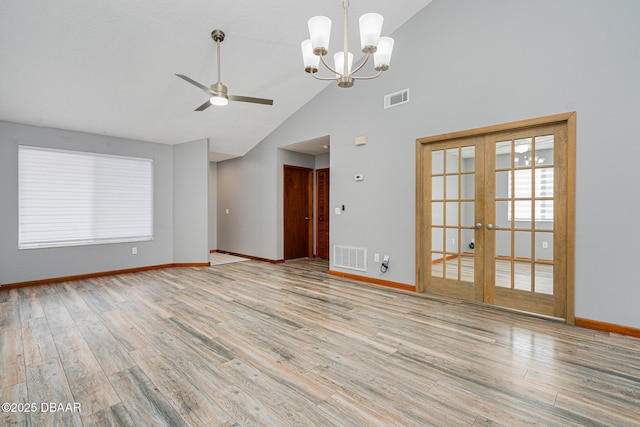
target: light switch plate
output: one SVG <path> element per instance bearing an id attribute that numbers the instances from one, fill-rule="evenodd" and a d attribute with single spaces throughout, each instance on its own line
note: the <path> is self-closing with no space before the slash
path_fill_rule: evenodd
<path id="1" fill-rule="evenodd" d="M 335 215 L 340 215 L 341 213 L 341 209 L 340 207 L 336 207 L 335 210 Z"/>

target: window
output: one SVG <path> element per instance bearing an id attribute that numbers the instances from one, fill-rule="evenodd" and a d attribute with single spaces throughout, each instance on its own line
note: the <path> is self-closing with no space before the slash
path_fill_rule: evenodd
<path id="1" fill-rule="evenodd" d="M 513 213 L 515 217 L 515 221 L 532 221 L 532 203 L 535 203 L 534 211 L 535 221 L 553 221 L 553 200 L 554 183 L 553 174 L 554 170 L 551 168 L 534 168 L 535 180 L 535 199 L 532 201 L 532 184 L 531 180 L 532 176 L 531 169 L 518 169 L 509 172 L 508 189 L 510 199 L 512 198 L 511 193 L 512 187 L 514 192 L 514 197 L 516 201 Z M 508 204 L 508 220 L 512 219 L 511 199 Z M 538 200 L 542 198 L 548 198 L 545 200 Z M 515 176 L 515 183 L 512 182 Z"/>
<path id="2" fill-rule="evenodd" d="M 152 240 L 153 236 L 153 160 L 149 159 L 59 150 L 19 145 L 19 249 Z"/>

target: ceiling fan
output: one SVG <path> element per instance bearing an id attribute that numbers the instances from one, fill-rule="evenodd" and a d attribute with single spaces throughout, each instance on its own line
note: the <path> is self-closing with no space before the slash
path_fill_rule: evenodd
<path id="1" fill-rule="evenodd" d="M 216 43 L 217 47 L 217 72 L 218 78 L 216 83 L 212 84 L 209 88 L 190 78 L 181 74 L 176 74 L 176 76 L 192 84 L 207 93 L 211 98 L 204 103 L 194 111 L 203 111 L 212 105 L 221 106 L 227 105 L 229 100 L 269 105 L 273 105 L 273 100 L 260 98 L 232 95 L 228 94 L 227 86 L 222 84 L 220 78 L 220 44 L 225 39 L 225 33 L 221 30 L 217 29 L 212 31 L 211 36 Z"/>

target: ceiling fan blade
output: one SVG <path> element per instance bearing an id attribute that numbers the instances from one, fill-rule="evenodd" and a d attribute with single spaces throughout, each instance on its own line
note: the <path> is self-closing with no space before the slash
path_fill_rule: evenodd
<path id="1" fill-rule="evenodd" d="M 203 111 L 212 105 L 208 99 L 207 101 L 200 106 L 196 109 L 193 111 Z"/>
<path id="2" fill-rule="evenodd" d="M 174 74 L 178 77 L 192 84 L 201 89 L 207 93 L 211 94 L 215 94 L 215 93 L 211 91 L 211 89 L 192 79 L 184 75 L 180 74 Z"/>
<path id="3" fill-rule="evenodd" d="M 273 105 L 273 100 L 260 98 L 248 97 L 242 96 L 228 95 L 228 99 L 232 101 L 237 101 L 255 103 L 267 105 Z"/>

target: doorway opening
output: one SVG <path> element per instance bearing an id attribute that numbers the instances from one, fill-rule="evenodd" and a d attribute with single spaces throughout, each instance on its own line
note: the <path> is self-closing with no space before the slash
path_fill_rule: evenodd
<path id="1" fill-rule="evenodd" d="M 300 258 L 317 258 L 318 262 L 326 263 L 330 256 L 330 217 L 329 213 L 330 205 L 329 197 L 330 191 L 329 183 L 330 173 L 330 139 L 328 135 L 280 147 L 280 149 L 298 154 L 282 153 L 283 165 L 283 214 L 284 224 L 283 235 L 284 261 Z M 300 192 L 301 185 L 294 185 L 288 175 L 294 175 L 296 169 L 305 169 L 307 173 L 311 172 L 311 206 L 307 215 L 307 210 L 296 210 L 290 205 L 296 203 L 296 198 L 305 197 L 305 207 L 308 202 L 307 197 L 307 180 L 304 185 L 305 196 L 295 193 Z M 307 236 L 300 233 L 307 232 L 309 224 L 311 225 L 310 237 L 311 241 L 308 253 L 303 255 L 301 240 L 306 242 Z M 305 221 L 307 228 L 299 224 L 296 232 L 295 218 L 310 218 Z"/>

